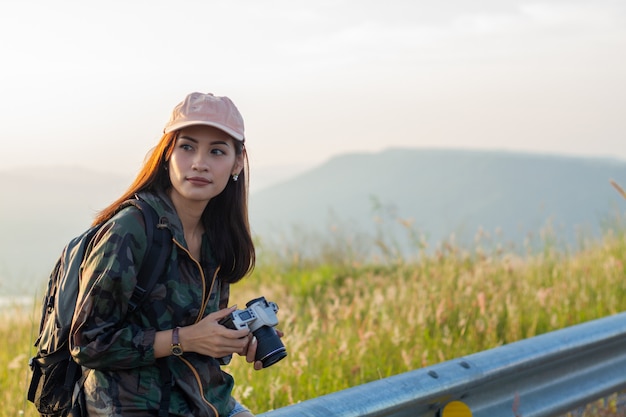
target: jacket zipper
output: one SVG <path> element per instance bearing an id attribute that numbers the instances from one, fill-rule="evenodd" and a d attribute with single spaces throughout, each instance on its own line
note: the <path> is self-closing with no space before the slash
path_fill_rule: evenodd
<path id="1" fill-rule="evenodd" d="M 201 391 L 201 397 L 204 403 L 210 407 L 213 411 L 214 412 L 216 417 L 220 414 L 218 412 L 214 405 L 209 402 L 204 396 L 204 392 L 201 380 L 199 375 L 197 371 L 189 361 L 181 356 L 181 357 L 178 358 L 185 363 L 187 367 L 191 370 Z"/>
<path id="2" fill-rule="evenodd" d="M 197 317 L 195 323 L 199 322 L 203 318 L 202 316 L 205 310 L 209 300 L 218 274 L 220 269 L 220 266 L 217 267 L 213 275 L 211 284 L 208 294 L 206 291 L 206 281 L 204 273 L 202 268 L 200 264 L 191 254 L 188 249 L 187 249 L 174 239 L 175 244 L 186 253 L 189 257 L 196 265 L 201 275 L 203 288 L 202 305 Z"/>
<path id="3" fill-rule="evenodd" d="M 191 254 L 188 249 L 187 249 L 174 239 L 175 244 L 186 253 L 189 257 L 196 265 L 201 275 L 203 288 L 202 305 L 197 318 L 196 317 L 195 323 L 200 321 L 208 303 L 220 268 L 218 265 L 213 276 L 209 291 L 207 294 L 205 275 L 200 264 Z M 197 370 L 189 361 L 181 356 L 179 358 L 192 372 L 200 390 L 202 401 L 212 409 L 216 416 L 220 415 L 218 414 L 216 407 L 205 398 L 204 390 L 201 379 Z"/>

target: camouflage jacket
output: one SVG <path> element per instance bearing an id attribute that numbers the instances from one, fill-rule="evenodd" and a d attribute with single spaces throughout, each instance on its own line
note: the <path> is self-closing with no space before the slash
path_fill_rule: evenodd
<path id="1" fill-rule="evenodd" d="M 154 207 L 162 223 L 167 224 L 172 233 L 173 243 L 166 278 L 157 284 L 142 306 L 127 316 L 128 301 L 134 290 L 138 270 L 146 250 L 146 235 L 143 217 L 136 207 L 127 207 L 112 218 L 99 230 L 92 250 L 84 262 L 79 295 L 70 338 L 70 349 L 75 360 L 84 367 L 86 376 L 84 387 L 85 403 L 90 416 L 137 416 L 156 415 L 160 405 L 162 384 L 159 367 L 155 361 L 153 345 L 156 331 L 191 325 L 212 312 L 227 307 L 230 285 L 221 282 L 217 276 L 218 267 L 212 262 L 207 237 L 202 238 L 202 260 L 195 260 L 187 249 L 180 221 L 169 198 L 164 194 L 143 193 L 139 196 Z M 236 404 L 231 396 L 234 378 L 222 371 L 216 359 L 193 353 L 185 353 L 180 357 L 168 357 L 173 383 L 171 391 L 169 413 L 178 416 L 227 416 Z"/>

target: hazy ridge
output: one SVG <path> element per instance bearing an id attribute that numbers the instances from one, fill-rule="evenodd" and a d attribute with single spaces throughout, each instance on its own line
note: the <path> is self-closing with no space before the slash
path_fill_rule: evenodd
<path id="1" fill-rule="evenodd" d="M 274 173 L 269 185 L 252 192 L 250 210 L 253 232 L 268 242 L 290 233 L 295 228 L 324 235 L 333 225 L 346 230 L 375 234 L 377 225 L 374 218 L 379 215 L 412 219 L 413 227 L 423 233 L 433 245 L 454 233 L 460 241 L 470 241 L 480 226 L 488 231 L 501 230 L 501 239 L 519 243 L 531 233 L 535 233 L 550 220 L 564 238 L 575 244 L 577 230 L 597 233 L 608 218 L 616 212 L 623 212 L 626 204 L 609 184 L 611 178 L 626 185 L 626 162 L 617 160 L 495 152 L 427 149 L 390 149 L 377 153 L 348 154 L 336 157 L 319 166 L 294 175 L 285 170 L 282 177 Z M 107 173 L 94 172 L 81 168 L 46 168 L 0 172 L 0 183 L 5 191 L 0 213 L 0 290 L 3 294 L 30 291 L 41 286 L 65 243 L 89 225 L 95 213 L 119 195 L 128 185 L 131 178 Z"/>
<path id="2" fill-rule="evenodd" d="M 432 245 L 454 233 L 460 242 L 470 242 L 479 227 L 491 233 L 499 231 L 499 239 L 520 244 L 550 222 L 556 233 L 573 245 L 578 233 L 597 234 L 605 222 L 626 207 L 626 203 L 609 184 L 610 179 L 626 182 L 626 162 L 607 158 L 588 158 L 505 152 L 428 149 L 389 149 L 379 153 L 348 154 L 333 158 L 324 164 L 287 181 L 268 188 L 254 197 L 251 202 L 252 226 L 260 236 L 290 233 L 291 225 L 298 224 L 309 230 L 326 231 L 336 227 L 361 230 L 375 234 L 379 215 L 410 220 L 413 228 L 427 237 Z M 390 232 L 402 232 L 388 222 L 383 225 Z"/>

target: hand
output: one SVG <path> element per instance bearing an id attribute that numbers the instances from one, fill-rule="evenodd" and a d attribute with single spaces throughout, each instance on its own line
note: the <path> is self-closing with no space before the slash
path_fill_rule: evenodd
<path id="1" fill-rule="evenodd" d="M 261 370 L 263 367 L 263 363 L 260 361 L 255 361 L 256 351 L 258 346 L 258 342 L 255 336 L 251 332 L 248 336 L 249 341 L 247 345 L 246 350 L 241 356 L 246 356 L 246 361 L 253 364 L 255 370 Z M 277 335 L 281 338 L 283 337 L 284 333 L 278 329 L 274 329 Z"/>
<path id="2" fill-rule="evenodd" d="M 209 314 L 198 323 L 180 329 L 180 338 L 183 349 L 214 357 L 219 358 L 236 353 L 245 355 L 250 342 L 250 331 L 247 329 L 237 330 L 229 329 L 217 322 L 237 309 L 235 306 Z"/>

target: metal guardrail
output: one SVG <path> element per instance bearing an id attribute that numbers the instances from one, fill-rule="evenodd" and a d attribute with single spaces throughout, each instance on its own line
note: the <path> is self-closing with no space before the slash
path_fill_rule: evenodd
<path id="1" fill-rule="evenodd" d="M 438 417 L 443 407 L 451 401 L 460 401 L 467 405 L 474 417 L 543 417 L 558 416 L 590 402 L 626 388 L 626 312 L 587 322 L 453 360 L 368 383 L 261 414 L 257 417 L 358 417 Z"/>

